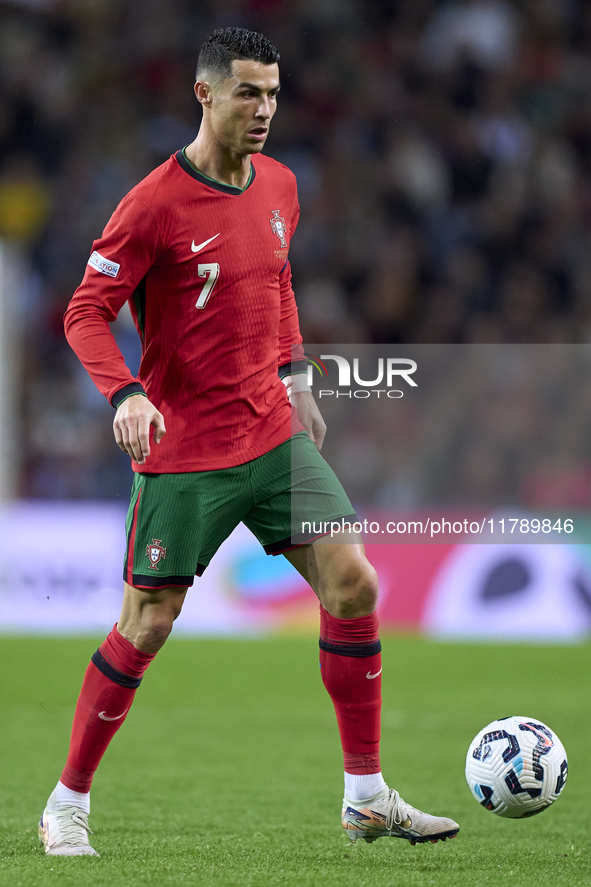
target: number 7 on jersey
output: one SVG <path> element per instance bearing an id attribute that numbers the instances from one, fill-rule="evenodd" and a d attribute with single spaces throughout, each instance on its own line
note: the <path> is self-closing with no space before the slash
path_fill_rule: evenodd
<path id="1" fill-rule="evenodd" d="M 201 309 L 205 307 L 219 276 L 221 266 L 217 263 L 204 263 L 198 265 L 198 276 L 207 278 L 195 306 L 196 308 Z"/>

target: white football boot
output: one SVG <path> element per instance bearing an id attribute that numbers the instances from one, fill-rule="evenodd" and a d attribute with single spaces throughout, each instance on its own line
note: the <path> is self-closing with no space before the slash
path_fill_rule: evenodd
<path id="1" fill-rule="evenodd" d="M 351 843 L 359 839 L 370 843 L 380 837 L 399 837 L 407 840 L 412 844 L 429 842 L 433 843 L 455 837 L 459 831 L 459 826 L 453 819 L 426 814 L 406 803 L 395 790 L 386 788 L 368 800 L 354 801 L 344 798 L 342 813 L 342 824 Z"/>
<path id="2" fill-rule="evenodd" d="M 88 815 L 78 807 L 72 806 L 61 809 L 52 809 L 52 796 L 49 797 L 48 803 L 40 819 L 38 830 L 39 838 L 45 849 L 45 854 L 69 856 L 80 855 L 100 856 L 89 843 L 88 835 L 92 833 L 88 825 Z"/>

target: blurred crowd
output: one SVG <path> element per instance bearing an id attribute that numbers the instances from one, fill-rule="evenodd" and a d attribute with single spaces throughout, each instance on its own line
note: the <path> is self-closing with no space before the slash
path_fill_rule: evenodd
<path id="1" fill-rule="evenodd" d="M 266 151 L 292 168 L 297 175 L 302 213 L 291 256 L 304 339 L 312 343 L 589 343 L 591 332 L 591 4 L 581 0 L 145 0 L 0 0 L 0 236 L 21 255 L 28 270 L 15 307 L 21 343 L 21 475 L 18 494 L 33 497 L 127 497 L 130 469 L 112 441 L 111 409 L 96 391 L 63 339 L 62 314 L 83 273 L 90 249 L 119 199 L 155 166 L 194 137 L 200 118 L 192 87 L 199 45 L 215 26 L 238 25 L 263 31 L 281 51 L 282 93 Z M 471 440 L 495 451 L 496 423 L 477 429 L 466 418 L 463 437 L 450 458 L 481 472 Z M 117 339 L 132 368 L 138 366 L 138 343 L 125 310 L 116 325 Z M 509 477 L 504 480 L 506 496 L 523 497 Z M 450 497 L 459 491 L 450 475 Z"/>
<path id="2" fill-rule="evenodd" d="M 514 507 L 533 510 L 548 518 L 557 512 L 568 515 L 591 507 L 591 411 L 584 406 L 591 403 L 591 350 L 588 345 L 556 344 L 477 344 L 405 345 L 396 349 L 397 357 L 415 361 L 414 388 L 401 379 L 393 383 L 395 398 L 386 396 L 386 383 L 337 388 L 334 377 L 314 378 L 314 391 L 329 429 L 323 450 L 357 507 L 407 510 L 444 507 L 472 509 Z M 383 364 L 391 349 L 384 346 L 340 346 L 339 353 L 354 367 L 357 359 L 360 379 L 376 380 L 381 357 Z"/>

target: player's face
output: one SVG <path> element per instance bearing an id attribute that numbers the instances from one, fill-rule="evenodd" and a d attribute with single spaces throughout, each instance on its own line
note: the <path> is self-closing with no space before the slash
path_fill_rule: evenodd
<path id="1" fill-rule="evenodd" d="M 250 60 L 234 60 L 232 64 L 232 76 L 225 79 L 213 89 L 210 106 L 211 112 L 211 124 L 217 140 L 226 148 L 239 154 L 250 154 L 260 152 L 263 148 L 268 135 L 270 123 L 275 113 L 277 105 L 277 95 L 280 90 L 278 64 L 267 65 Z"/>

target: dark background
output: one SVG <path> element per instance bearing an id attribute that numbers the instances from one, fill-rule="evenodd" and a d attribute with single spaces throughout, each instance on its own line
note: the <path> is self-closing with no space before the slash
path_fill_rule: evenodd
<path id="1" fill-rule="evenodd" d="M 128 497 L 130 467 L 111 439 L 112 410 L 89 381 L 63 338 L 62 314 L 82 275 L 92 245 L 120 198 L 150 170 L 195 136 L 201 115 L 191 89 L 199 47 L 212 28 L 234 24 L 263 31 L 281 51 L 282 93 L 266 151 L 295 170 L 303 215 L 290 254 L 305 341 L 329 343 L 587 343 L 591 335 L 590 264 L 591 178 L 591 6 L 581 0 L 463 0 L 444 4 L 433 0 L 224 0 L 215 3 L 178 0 L 47 2 L 0 2 L 0 236 L 21 259 L 25 272 L 15 300 L 20 358 L 17 372 L 21 423 L 19 496 L 61 498 Z M 558 498 L 563 505 L 591 506 L 586 387 L 579 377 L 580 396 L 571 406 L 571 455 L 559 456 L 568 479 Z M 494 420 L 474 428 L 469 421 L 449 464 L 461 464 L 467 450 L 478 475 L 478 452 L 469 446 L 470 435 L 497 454 Z M 135 333 L 125 316 L 117 325 L 117 338 L 132 367 L 139 357 Z M 507 472 L 491 484 L 503 497 L 527 503 Z M 557 394 L 535 422 L 557 423 L 561 399 Z M 530 424 L 519 445 L 523 462 L 536 429 Z M 404 461 L 395 456 L 392 469 L 404 478 Z M 412 471 L 420 477 L 424 467 L 414 458 Z M 374 496 L 375 479 L 365 493 Z"/>

